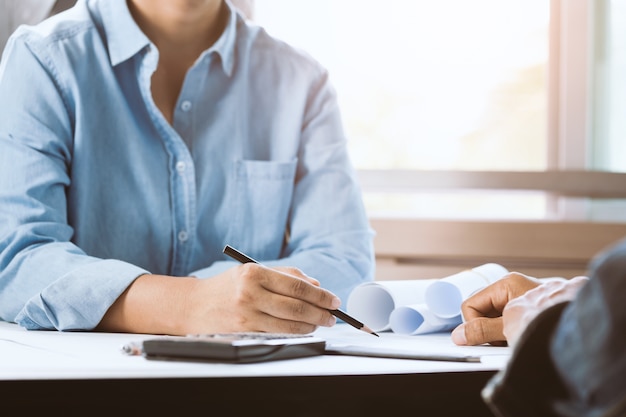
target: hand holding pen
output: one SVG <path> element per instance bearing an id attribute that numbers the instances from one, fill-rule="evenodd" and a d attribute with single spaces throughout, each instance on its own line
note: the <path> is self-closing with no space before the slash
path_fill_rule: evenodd
<path id="1" fill-rule="evenodd" d="M 350 316 L 346 313 L 338 309 L 339 304 L 335 302 L 339 300 L 335 296 L 334 302 L 335 306 L 330 308 L 328 311 L 334 316 L 343 320 L 347 323 L 356 328 L 373 335 L 379 336 L 367 326 Z M 226 245 L 223 252 L 234 259 L 244 264 L 250 263 L 259 264 L 259 262 L 230 246 Z"/>
<path id="2" fill-rule="evenodd" d="M 268 267 L 254 263 L 249 263 L 230 270 L 232 285 L 227 285 L 231 294 L 221 297 L 227 305 L 224 309 L 230 309 L 230 316 L 221 316 L 221 319 L 230 324 L 226 331 L 258 331 L 286 333 L 311 333 L 319 326 L 330 327 L 336 323 L 336 318 L 328 311 L 339 307 L 341 300 L 329 291 L 320 287 L 318 282 L 304 274 L 296 268 L 286 267 Z"/>
<path id="3" fill-rule="evenodd" d="M 374 336 L 379 336 L 362 323 L 338 309 L 341 301 L 334 294 L 320 287 L 318 281 L 305 275 L 296 268 L 284 267 L 266 267 L 228 245 L 224 250 L 226 254 L 245 265 L 229 269 L 210 279 L 178 278 L 183 284 L 191 285 L 191 290 L 180 293 L 176 290 L 171 296 L 182 296 L 185 300 L 185 308 L 175 330 L 158 333 L 177 335 L 258 331 L 272 333 L 311 333 L 319 326 L 333 326 L 339 318 L 356 328 Z M 125 354 L 136 355 L 141 354 L 141 345 L 131 343 L 122 347 Z M 163 279 L 156 276 L 151 279 Z"/>

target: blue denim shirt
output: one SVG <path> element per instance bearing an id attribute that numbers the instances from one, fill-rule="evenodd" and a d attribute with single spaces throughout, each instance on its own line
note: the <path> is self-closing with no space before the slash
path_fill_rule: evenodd
<path id="1" fill-rule="evenodd" d="M 226 243 L 269 265 L 294 265 L 319 281 L 345 301 L 351 288 L 374 277 L 372 236 L 347 148 L 335 94 L 326 71 L 308 55 L 270 37 L 263 29 L 245 20 L 230 6 L 229 24 L 217 42 L 199 57 L 187 74 L 170 126 L 151 99 L 150 81 L 160 53 L 135 23 L 124 0 L 88 0 L 34 27 L 20 27 L 8 42 L 0 67 L 0 318 L 33 329 L 81 330 L 94 328 L 117 297 L 142 273 L 210 277 L 236 264 L 221 252 Z"/>

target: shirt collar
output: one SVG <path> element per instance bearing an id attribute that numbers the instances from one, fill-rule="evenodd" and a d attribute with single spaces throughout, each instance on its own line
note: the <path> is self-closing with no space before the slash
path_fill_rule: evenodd
<path id="1" fill-rule="evenodd" d="M 129 59 L 151 43 L 135 22 L 128 8 L 126 0 L 108 0 L 99 2 L 99 7 L 101 11 L 103 25 L 106 36 L 111 64 L 115 66 Z"/>
<path id="2" fill-rule="evenodd" d="M 220 38 L 208 49 L 201 55 L 201 58 L 208 54 L 215 53 L 220 56 L 223 70 L 229 77 L 232 73 L 234 64 L 234 55 L 237 32 L 237 27 L 238 13 L 232 4 L 227 0 L 225 3 L 229 10 L 229 15 L 227 24 Z"/>
<path id="3" fill-rule="evenodd" d="M 135 22 L 128 8 L 126 0 L 108 0 L 99 2 L 104 29 L 106 36 L 111 63 L 114 67 L 134 56 L 151 43 Z M 220 38 L 208 49 L 201 55 L 203 56 L 214 52 L 220 56 L 223 70 L 228 76 L 232 74 L 234 63 L 234 55 L 238 14 L 235 8 L 227 0 L 226 2 L 229 12 L 228 22 Z"/>

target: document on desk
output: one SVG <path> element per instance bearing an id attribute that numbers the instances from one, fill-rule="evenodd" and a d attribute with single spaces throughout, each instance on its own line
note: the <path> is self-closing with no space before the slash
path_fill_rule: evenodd
<path id="1" fill-rule="evenodd" d="M 128 355 L 121 349 L 125 344 L 153 338 L 158 335 L 87 332 L 30 331 L 13 324 L 0 322 L 0 380 L 42 379 L 107 378 L 229 377 L 268 376 L 345 375 L 399 374 L 414 373 L 491 371 L 503 369 L 509 357 L 509 348 L 488 346 L 457 346 L 452 343 L 449 333 L 410 336 L 387 332 L 380 333 L 380 337 L 373 337 L 341 322 L 330 328 L 319 328 L 312 334 L 326 340 L 330 349 L 353 349 L 342 355 L 326 354 L 293 359 L 241 364 L 146 360 L 142 355 Z M 453 357 L 480 356 L 481 362 L 438 360 L 418 360 L 396 359 L 398 351 L 408 352 L 416 358 L 420 355 L 428 356 L 433 354 Z M 353 354 L 354 349 L 366 349 L 368 355 L 382 357 L 366 357 Z"/>
<path id="2" fill-rule="evenodd" d="M 405 348 L 390 348 L 378 346 L 364 346 L 336 343 L 328 343 L 325 350 L 326 354 L 337 355 L 372 357 L 386 358 L 439 361 L 466 362 L 481 362 L 481 356 L 474 354 L 457 352 L 439 353 L 431 351 L 418 351 Z"/>
<path id="3" fill-rule="evenodd" d="M 430 334 L 426 337 L 400 335 L 392 332 L 385 332 L 379 333 L 380 337 L 376 339 L 364 337 L 341 325 L 337 325 L 332 329 L 322 328 L 318 329 L 315 334 L 326 340 L 326 354 L 371 357 L 406 359 L 438 361 L 486 363 L 506 361 L 510 353 L 509 348 L 486 345 L 478 346 L 457 346 L 452 341 L 449 332 L 445 332 Z"/>

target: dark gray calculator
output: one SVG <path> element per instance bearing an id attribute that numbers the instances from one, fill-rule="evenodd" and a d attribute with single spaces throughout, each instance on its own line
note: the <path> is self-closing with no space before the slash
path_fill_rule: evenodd
<path id="1" fill-rule="evenodd" d="M 315 356 L 324 354 L 326 343 L 324 339 L 311 335 L 283 333 L 247 332 L 198 334 L 183 336 L 165 336 L 143 340 L 142 354 L 149 359 L 184 360 L 237 363 L 248 363 Z"/>

